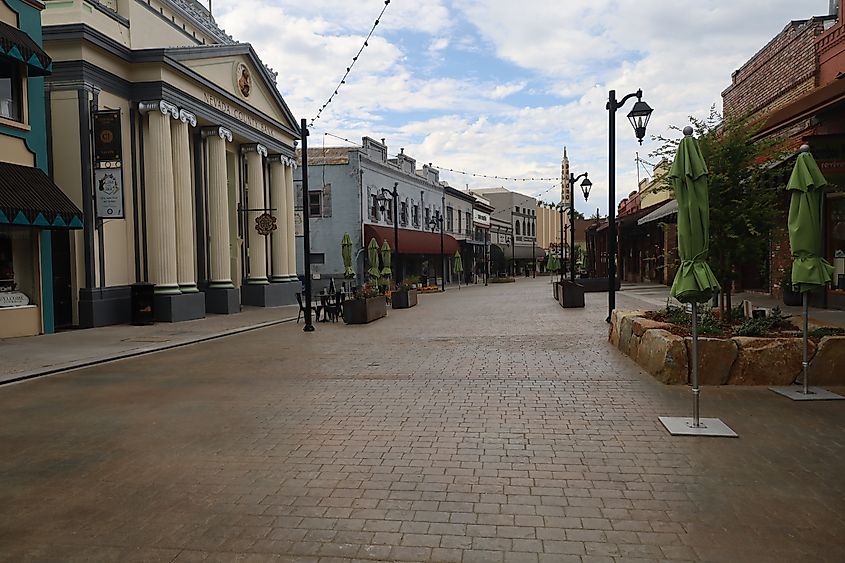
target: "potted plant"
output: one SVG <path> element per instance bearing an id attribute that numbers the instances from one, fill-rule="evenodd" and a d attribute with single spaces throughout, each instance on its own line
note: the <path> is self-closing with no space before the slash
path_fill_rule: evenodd
<path id="1" fill-rule="evenodd" d="M 417 305 L 417 291 L 416 287 L 420 279 L 418 276 L 406 276 L 397 289 L 392 292 L 391 303 L 393 309 L 400 309 L 409 308 Z"/>
<path id="2" fill-rule="evenodd" d="M 353 299 L 348 300 L 343 303 L 343 315 L 344 321 L 348 324 L 365 324 L 386 316 L 386 301 L 384 296 L 380 294 L 376 286 L 369 284 L 365 284 L 356 289 Z"/>
<path id="3" fill-rule="evenodd" d="M 800 292 L 796 292 L 793 288 L 792 281 L 792 269 L 790 264 L 789 266 L 785 268 L 780 281 L 780 285 L 782 292 L 784 305 L 789 306 L 802 306 L 802 297 Z"/>

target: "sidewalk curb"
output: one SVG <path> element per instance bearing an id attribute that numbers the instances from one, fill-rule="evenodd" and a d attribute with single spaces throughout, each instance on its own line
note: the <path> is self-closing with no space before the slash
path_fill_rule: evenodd
<path id="1" fill-rule="evenodd" d="M 187 340 L 132 350 L 132 351 L 113 354 L 108 356 L 89 360 L 85 360 L 60 366 L 54 366 L 39 370 L 23 372 L 5 380 L 0 380 L 0 387 L 18 383 L 33 379 L 81 369 L 140 356 L 147 355 L 217 339 L 294 321 L 297 317 L 289 317 L 240 327 L 198 337 Z"/>

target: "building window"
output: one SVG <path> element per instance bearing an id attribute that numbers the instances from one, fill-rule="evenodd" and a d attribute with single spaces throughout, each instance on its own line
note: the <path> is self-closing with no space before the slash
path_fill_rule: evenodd
<path id="1" fill-rule="evenodd" d="M 382 205 L 383 205 L 382 210 L 387 221 L 387 222 L 392 223 L 393 221 L 393 199 L 385 201 Z"/>
<path id="2" fill-rule="evenodd" d="M 23 77 L 19 65 L 12 61 L 4 59 L 0 59 L 0 117 L 16 121 L 23 121 L 22 116 L 22 83 Z"/>
<path id="3" fill-rule="evenodd" d="M 517 220 L 515 223 L 515 231 L 516 235 L 520 235 L 521 233 L 520 226 L 520 222 Z"/>
<path id="4" fill-rule="evenodd" d="M 400 221 L 402 225 L 408 225 L 408 204 L 404 201 L 400 203 Z"/>
<path id="5" fill-rule="evenodd" d="M 426 226 L 430 225 L 431 219 L 431 209 L 427 207 L 426 206 L 425 213 L 425 218 Z"/>
<path id="6" fill-rule="evenodd" d="M 458 233 L 462 232 L 462 215 L 460 211 L 458 211 L 457 216 L 457 231 Z"/>
<path id="7" fill-rule="evenodd" d="M 310 256 L 310 260 L 312 265 L 315 264 L 325 264 L 325 254 L 323 253 L 311 253 Z"/>
<path id="8" fill-rule="evenodd" d="M 309 217 L 322 217 L 322 191 L 309 191 Z"/>
<path id="9" fill-rule="evenodd" d="M 465 216 L 466 234 L 469 235 L 473 234 L 472 233 L 472 224 L 471 213 L 466 211 Z"/>
<path id="10" fill-rule="evenodd" d="M 370 210 L 371 214 L 371 218 L 376 221 L 378 221 L 380 217 L 379 210 L 379 203 L 376 195 L 371 195 L 371 208 Z"/>
<path id="11" fill-rule="evenodd" d="M 8 291 L 12 291 L 16 289 L 14 270 L 14 262 L 12 256 L 12 241 L 10 236 L 0 232 L 0 292 Z"/>
<path id="12" fill-rule="evenodd" d="M 412 215 L 413 225 L 418 227 L 420 226 L 419 215 L 419 205 L 415 204 L 412 208 Z"/>
<path id="13" fill-rule="evenodd" d="M 453 211 L 454 211 L 452 207 L 447 207 L 446 212 L 446 229 L 450 232 L 454 232 L 454 222 Z"/>

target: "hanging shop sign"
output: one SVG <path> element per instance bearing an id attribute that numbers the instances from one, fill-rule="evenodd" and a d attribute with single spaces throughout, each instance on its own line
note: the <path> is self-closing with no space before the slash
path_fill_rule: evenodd
<path id="1" fill-rule="evenodd" d="M 98 219 L 124 219 L 123 197 L 122 168 L 98 168 L 94 170 L 94 185 L 96 208 L 96 214 Z"/>
<path id="2" fill-rule="evenodd" d="M 121 144 L 121 135 L 120 110 L 103 110 L 93 112 L 94 148 L 94 160 L 97 165 L 106 162 L 120 162 L 122 157 Z"/>
<path id="3" fill-rule="evenodd" d="M 277 221 L 275 217 L 265 212 L 255 218 L 255 228 L 258 233 L 263 236 L 267 236 L 277 229 Z"/>

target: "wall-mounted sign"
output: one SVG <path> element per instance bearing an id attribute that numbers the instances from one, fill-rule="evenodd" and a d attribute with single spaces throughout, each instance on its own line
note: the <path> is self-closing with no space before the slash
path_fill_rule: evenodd
<path id="1" fill-rule="evenodd" d="M 304 236 L 303 219 L 303 214 L 302 210 L 296 210 L 294 213 L 294 218 L 295 236 Z"/>
<path id="2" fill-rule="evenodd" d="M 93 112 L 93 119 L 94 141 L 94 161 L 98 164 L 102 162 L 113 161 L 120 161 L 122 157 L 121 144 L 121 135 L 120 114 L 120 110 L 104 110 Z"/>
<path id="3" fill-rule="evenodd" d="M 473 222 L 479 225 L 490 226 L 490 215 L 477 210 L 473 210 Z"/>
<path id="4" fill-rule="evenodd" d="M 98 219 L 124 219 L 123 198 L 122 173 L 122 168 L 99 168 L 94 170 L 94 185 L 96 208 L 96 214 Z"/>
<path id="5" fill-rule="evenodd" d="M 276 218 L 265 212 L 255 218 L 255 228 L 258 233 L 263 236 L 267 236 L 277 229 Z"/>

